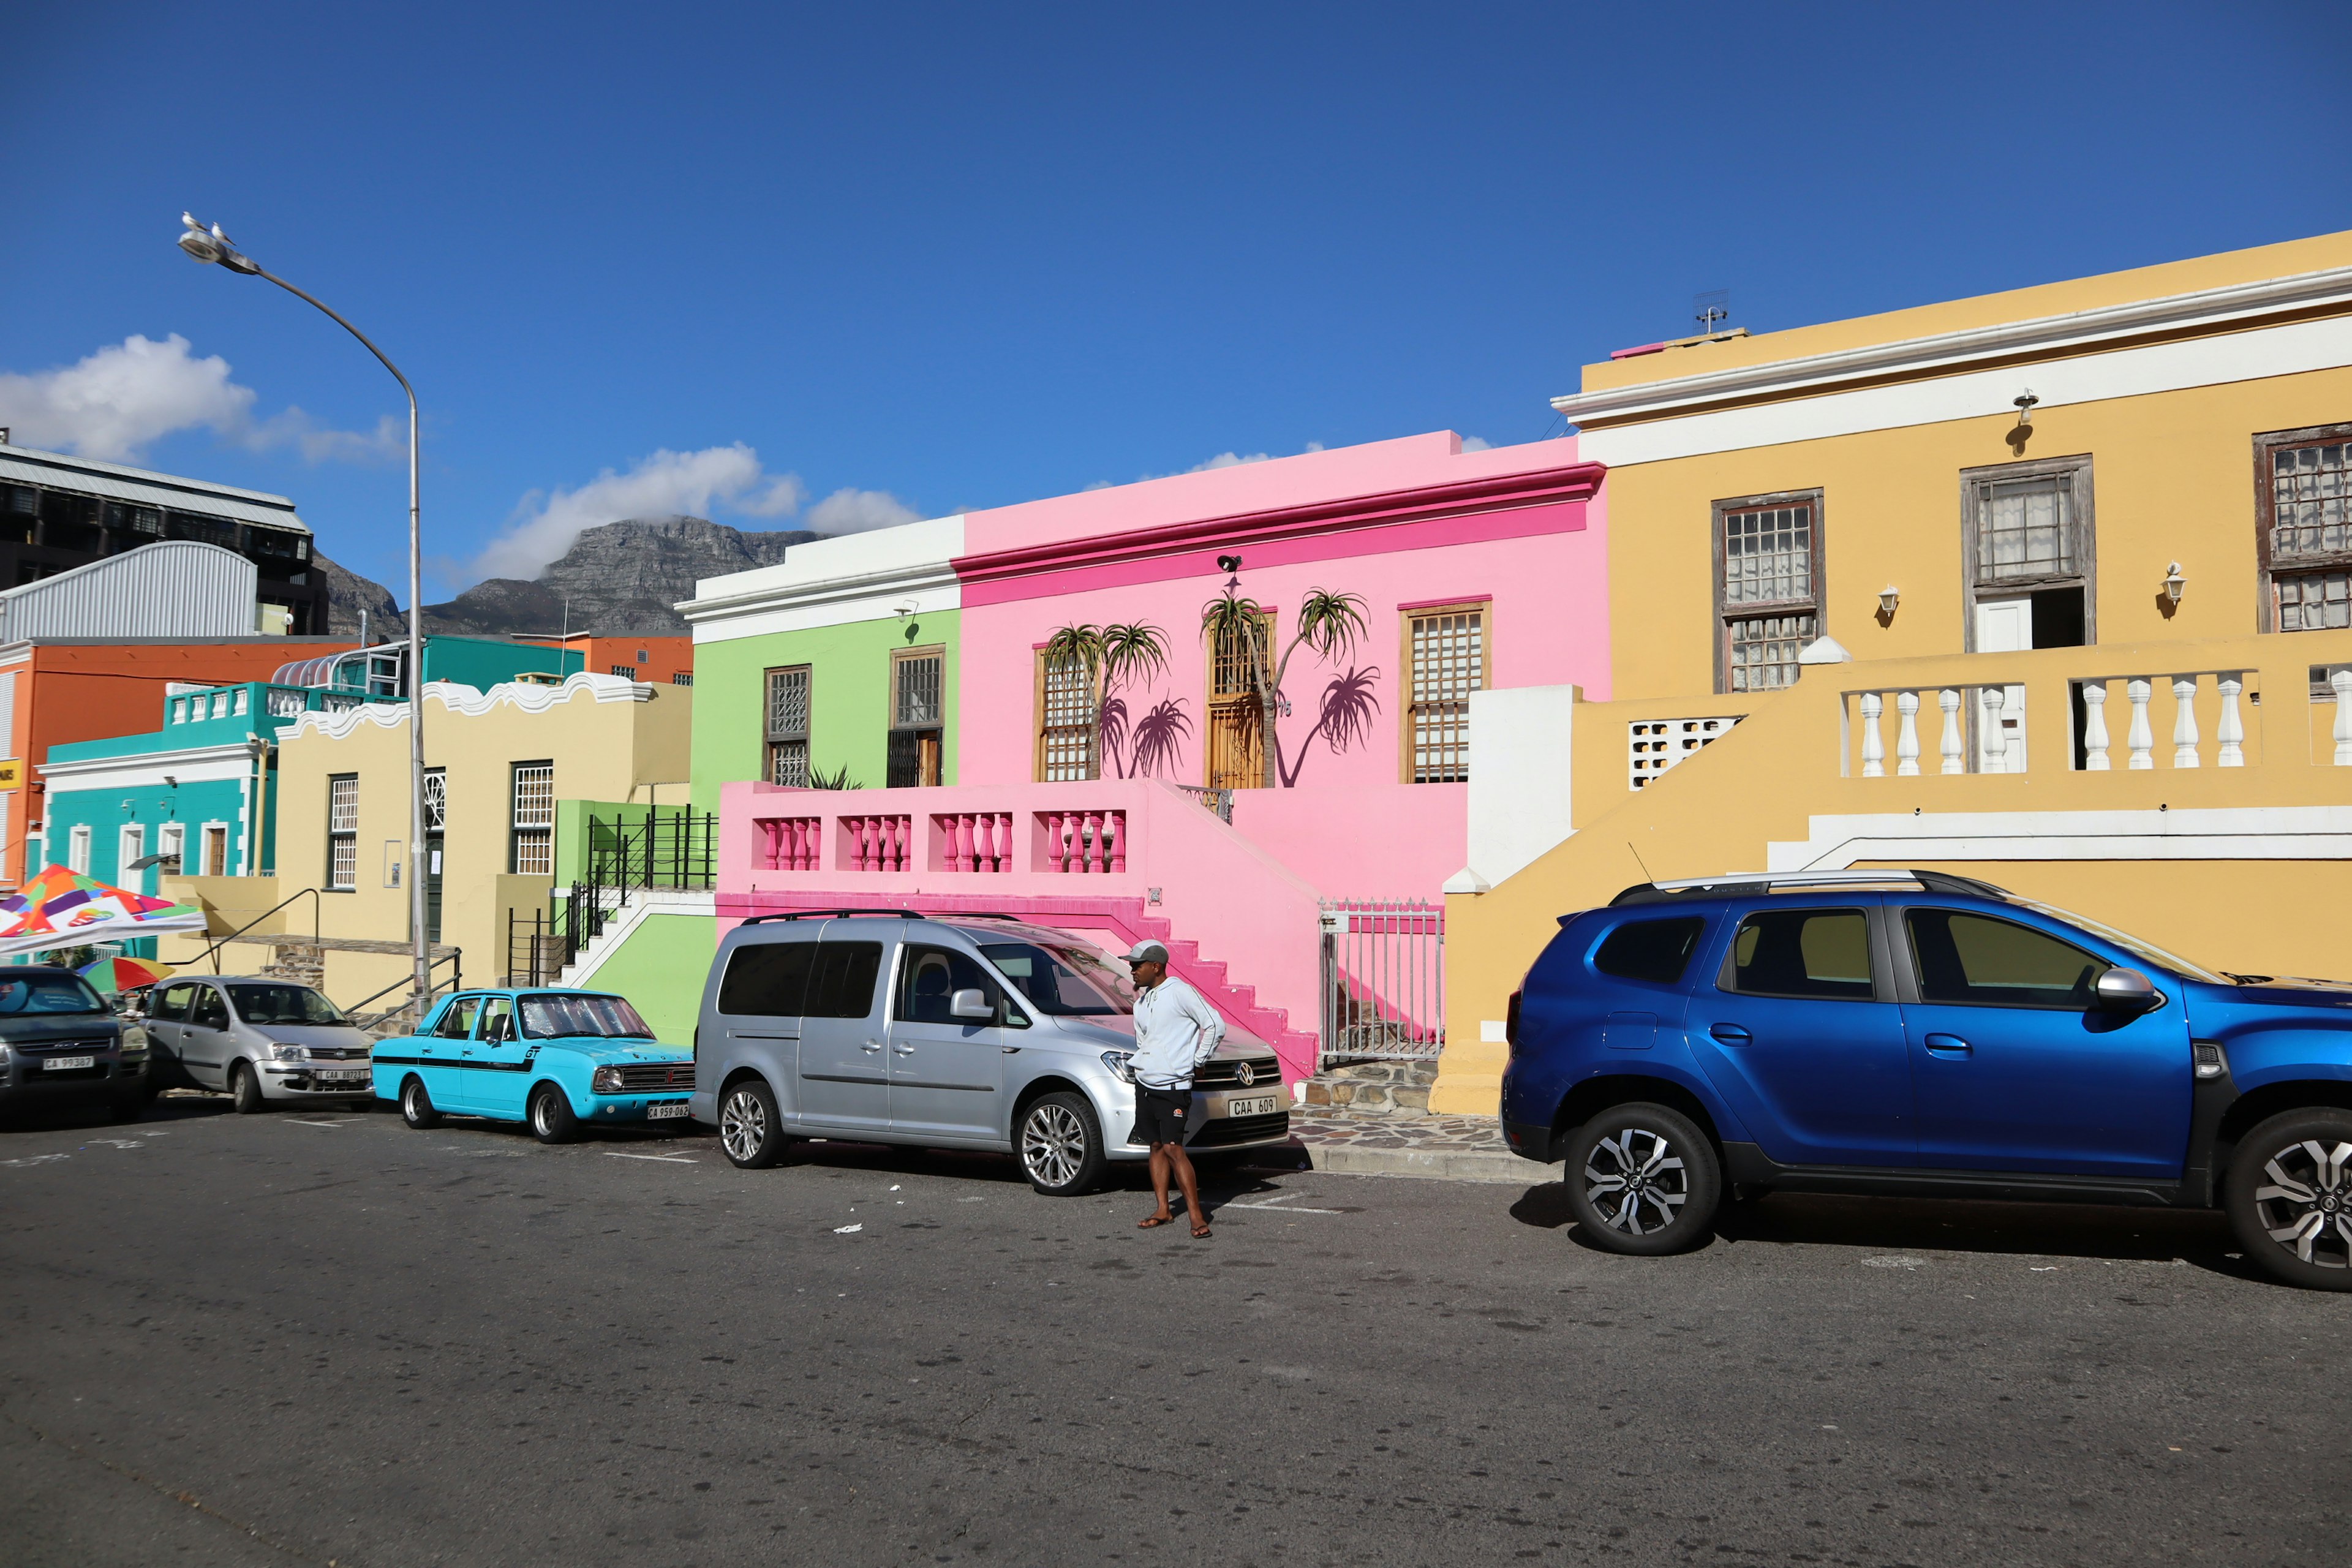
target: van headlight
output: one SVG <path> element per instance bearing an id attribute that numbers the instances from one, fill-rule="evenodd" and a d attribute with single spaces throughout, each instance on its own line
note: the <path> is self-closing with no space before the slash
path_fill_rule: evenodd
<path id="1" fill-rule="evenodd" d="M 1131 1084 L 1135 1081 L 1129 1065 L 1133 1053 L 1111 1050 L 1101 1053 L 1101 1060 L 1108 1069 L 1122 1083 Z"/>

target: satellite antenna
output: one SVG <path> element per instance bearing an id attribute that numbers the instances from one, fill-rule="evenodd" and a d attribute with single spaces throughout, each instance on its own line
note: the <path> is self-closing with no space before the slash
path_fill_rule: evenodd
<path id="1" fill-rule="evenodd" d="M 1715 289 L 1694 295 L 1694 319 L 1701 325 L 1703 334 L 1713 335 L 1718 322 L 1727 322 L 1729 318 L 1728 305 L 1731 292 L 1727 289 Z"/>

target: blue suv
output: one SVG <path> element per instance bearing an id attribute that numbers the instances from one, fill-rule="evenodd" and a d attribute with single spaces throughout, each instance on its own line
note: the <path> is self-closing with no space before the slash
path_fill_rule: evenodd
<path id="1" fill-rule="evenodd" d="M 1657 1256 L 1702 1241 L 1723 1197 L 1793 1191 L 2221 1207 L 2250 1258 L 2295 1285 L 2352 1290 L 2352 984 L 2213 972 L 2118 931 L 1970 879 L 1928 871 L 1859 871 L 1636 885 L 1603 909 L 1569 914 L 1511 1000 L 1502 1109 L 1510 1146 L 1531 1160 L 1565 1163 L 1568 1199 L 1583 1233 L 1608 1250 Z"/>

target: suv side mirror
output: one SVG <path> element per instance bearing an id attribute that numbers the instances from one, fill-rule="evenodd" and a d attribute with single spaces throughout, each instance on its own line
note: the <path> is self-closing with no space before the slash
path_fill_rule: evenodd
<path id="1" fill-rule="evenodd" d="M 2110 968 L 2101 973 L 2095 983 L 2095 1005 L 2099 1010 L 2127 1015 L 2137 1015 L 2150 1011 L 2163 1005 L 2165 998 L 2145 973 L 2134 969 L 2120 966 Z"/>
<path id="2" fill-rule="evenodd" d="M 949 1009 L 951 1018 L 992 1023 L 996 1018 L 996 1010 L 980 988 L 964 988 L 952 993 Z"/>

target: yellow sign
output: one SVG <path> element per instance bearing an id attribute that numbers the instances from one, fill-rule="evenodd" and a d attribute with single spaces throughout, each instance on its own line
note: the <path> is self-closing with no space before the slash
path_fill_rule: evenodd
<path id="1" fill-rule="evenodd" d="M 21 760 L 0 760 L 0 791 L 13 791 L 21 787 L 23 781 L 23 764 Z"/>

